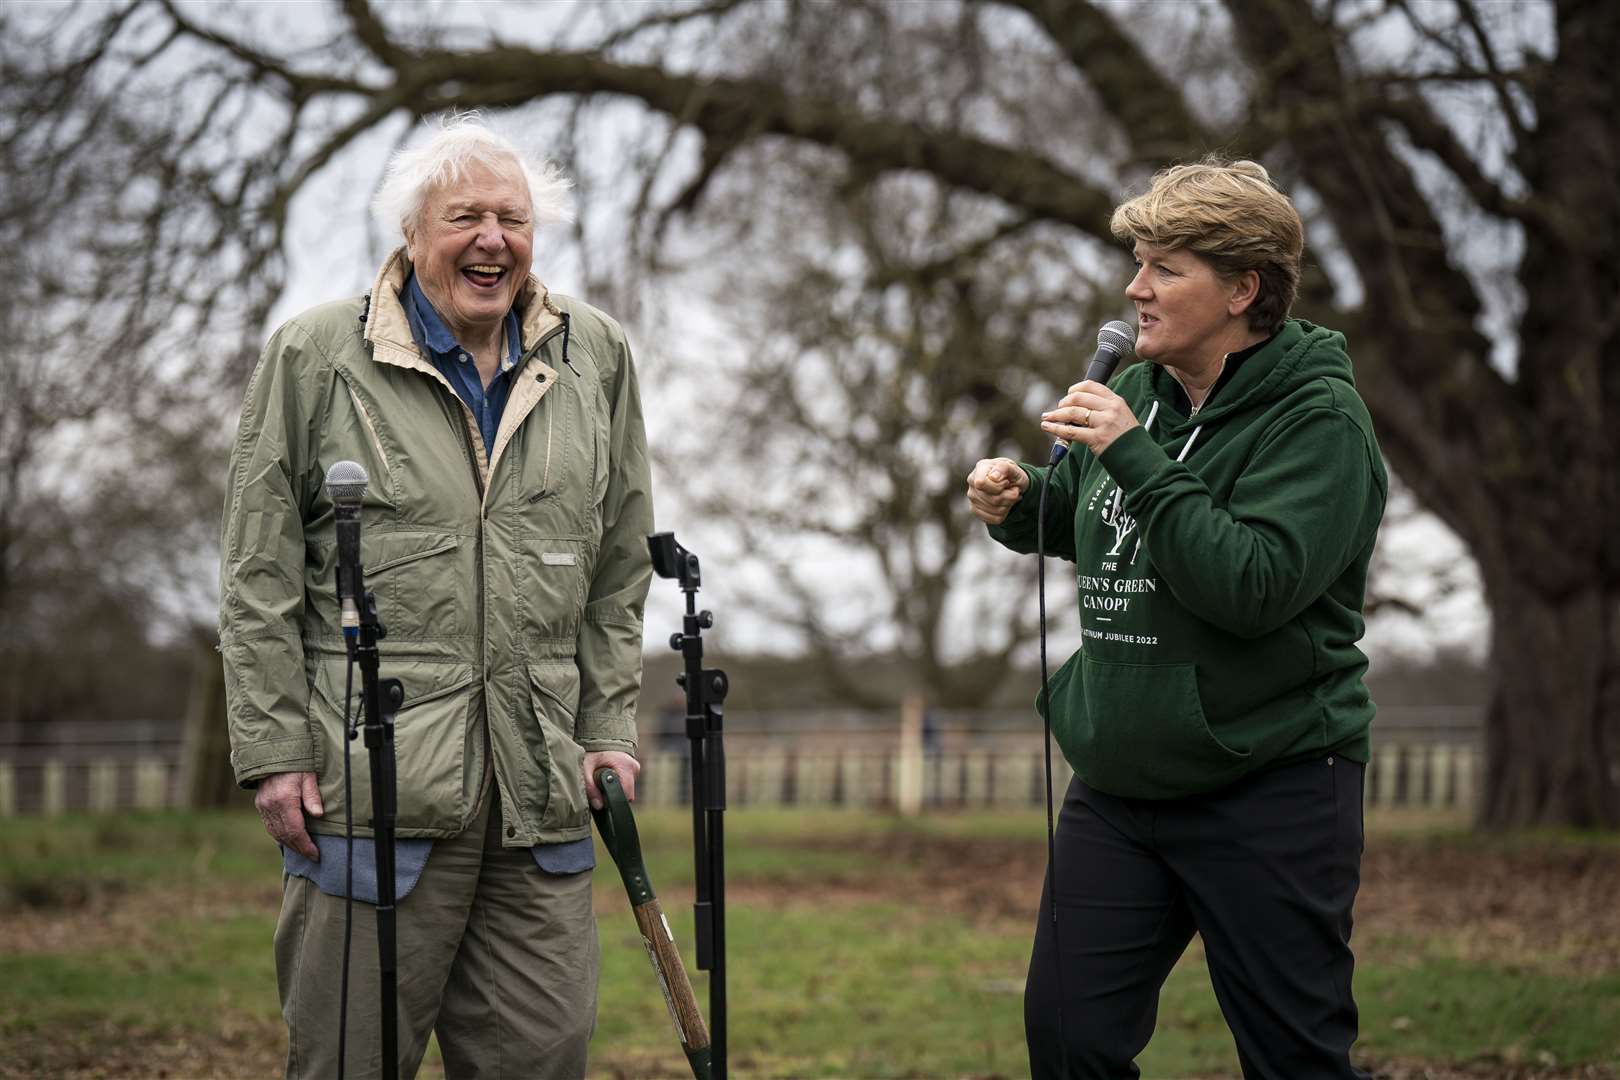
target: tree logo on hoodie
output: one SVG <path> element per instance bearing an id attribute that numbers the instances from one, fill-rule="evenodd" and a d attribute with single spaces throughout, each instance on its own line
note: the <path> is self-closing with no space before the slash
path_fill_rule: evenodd
<path id="1" fill-rule="evenodd" d="M 1125 511 L 1122 504 L 1122 493 L 1116 484 L 1111 485 L 1111 478 L 1105 475 L 1094 490 L 1087 505 L 1087 512 L 1097 512 L 1100 503 L 1099 519 L 1114 532 L 1114 543 L 1104 557 L 1117 559 L 1127 539 L 1136 531 L 1137 520 Z M 1139 540 L 1127 562 L 1133 564 L 1140 547 Z"/>

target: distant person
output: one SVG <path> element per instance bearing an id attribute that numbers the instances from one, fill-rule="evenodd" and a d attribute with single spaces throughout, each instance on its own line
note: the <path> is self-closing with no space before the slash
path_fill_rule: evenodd
<path id="1" fill-rule="evenodd" d="M 233 768 L 283 852 L 287 874 L 274 951 L 289 1042 L 287 1076 L 329 1078 L 338 1074 L 339 969 L 344 927 L 344 646 L 335 594 L 333 508 L 322 483 L 329 465 L 349 458 L 367 469 L 362 558 L 386 631 L 381 674 L 403 680 L 404 706 L 397 716 L 399 1073 L 413 1076 L 435 1031 L 449 1076 L 582 1077 L 595 1016 L 599 955 L 589 889 L 593 856 L 587 801 L 598 802 L 594 771 L 611 766 L 633 798 L 643 605 L 651 573 L 645 538 L 652 528 L 648 464 L 635 370 L 620 326 L 587 304 L 551 293 L 530 273 L 536 226 L 560 220 L 567 183 L 469 116 L 394 157 L 375 206 L 405 242 L 384 261 L 369 295 L 315 307 L 276 330 L 250 383 L 230 466 L 222 545 L 221 639 L 227 675 Z M 349 1078 L 379 1074 L 375 907 L 356 903 L 346 1053 Z M 356 833 L 370 836 L 369 770 L 362 745 L 351 762 Z M 370 841 L 355 850 L 356 899 L 376 901 Z"/>
<path id="2" fill-rule="evenodd" d="M 656 744 L 662 753 L 679 754 L 690 753 L 690 742 L 686 727 L 686 718 L 687 706 L 684 697 L 675 696 L 668 698 L 657 714 Z"/>
<path id="3" fill-rule="evenodd" d="M 925 772 L 923 783 L 926 794 L 924 801 L 930 805 L 937 805 L 943 801 L 943 786 L 940 775 L 943 761 L 943 737 L 932 708 L 924 706 L 920 737 Z"/>
<path id="4" fill-rule="evenodd" d="M 1052 732 L 1076 772 L 1058 818 L 1055 896 L 1044 893 L 1026 989 L 1025 1016 L 1033 1076 L 1114 1078 L 1139 1075 L 1133 1062 L 1153 1033 L 1161 985 L 1196 931 L 1203 939 L 1211 978 L 1247 1078 L 1295 1079 L 1364 1077 L 1348 1060 L 1357 1032 L 1349 941 L 1363 845 L 1362 792 L 1374 707 L 1363 684 L 1362 613 L 1367 570 L 1387 494 L 1385 468 L 1340 333 L 1292 318 L 1304 236 L 1295 208 L 1253 161 L 1169 167 L 1112 215 L 1114 235 L 1133 244 L 1138 270 L 1125 293 L 1137 309 L 1141 363 L 1122 371 L 1112 388 L 1082 381 L 1042 417 L 1042 430 L 1075 449 L 1054 470 L 1001 458 L 979 461 L 968 479 L 968 502 L 996 540 L 1019 553 L 1035 550 L 1038 484 L 1049 478 L 1046 550 L 1076 562 L 1083 645 L 1050 679 Z"/>

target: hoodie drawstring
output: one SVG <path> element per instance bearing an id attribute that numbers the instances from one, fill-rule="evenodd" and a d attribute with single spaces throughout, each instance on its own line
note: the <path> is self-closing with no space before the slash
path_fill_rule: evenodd
<path id="1" fill-rule="evenodd" d="M 1192 431 L 1176 459 L 1177 463 L 1184 462 L 1202 429 L 1203 425 L 1199 425 Z M 1147 417 L 1143 425 L 1144 431 L 1150 433 L 1159 408 L 1159 402 L 1156 398 L 1152 403 Z M 1116 485 L 1113 501 L 1113 511 L 1116 516 L 1119 512 L 1123 494 L 1122 489 Z"/>

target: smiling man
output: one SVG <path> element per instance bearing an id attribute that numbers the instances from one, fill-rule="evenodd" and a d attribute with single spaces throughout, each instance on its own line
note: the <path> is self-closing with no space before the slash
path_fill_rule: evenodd
<path id="1" fill-rule="evenodd" d="M 353 800 L 345 805 L 345 650 L 335 592 L 333 507 L 321 481 L 331 463 L 349 458 L 368 471 L 361 558 L 385 628 L 381 674 L 404 682 L 404 706 L 396 716 L 399 1073 L 413 1075 L 435 1031 L 451 1076 L 581 1077 L 595 1016 L 598 951 L 590 900 L 592 775 L 609 765 L 633 798 L 642 611 L 651 569 L 644 538 L 653 528 L 645 437 L 634 368 L 621 328 L 590 305 L 551 294 L 530 272 L 536 228 L 564 219 L 567 183 L 472 117 L 460 117 L 392 161 L 375 209 L 406 241 L 384 263 L 369 294 L 309 310 L 276 330 L 251 381 L 231 462 L 222 543 L 221 647 L 225 657 L 233 767 L 284 854 L 284 899 L 274 947 L 288 1037 L 287 1076 L 339 1074 L 341 964 L 348 879 L 345 817 L 354 817 L 354 942 L 343 1069 L 352 1078 L 380 1073 L 369 774 L 359 753 L 348 768 Z"/>

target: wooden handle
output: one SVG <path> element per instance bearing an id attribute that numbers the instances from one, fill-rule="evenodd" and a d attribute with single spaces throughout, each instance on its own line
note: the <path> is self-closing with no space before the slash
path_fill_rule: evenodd
<path id="1" fill-rule="evenodd" d="M 636 921 L 680 1040 L 689 1052 L 709 1047 L 709 1034 L 680 954 L 659 901 L 655 898 L 632 908 Z"/>

